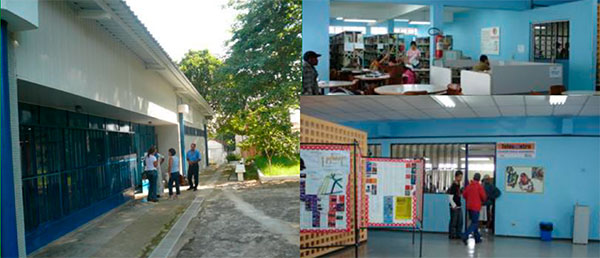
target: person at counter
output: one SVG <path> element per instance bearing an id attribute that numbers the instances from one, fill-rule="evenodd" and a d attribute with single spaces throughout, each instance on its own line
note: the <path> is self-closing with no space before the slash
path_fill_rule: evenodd
<path id="1" fill-rule="evenodd" d="M 488 57 L 485 55 L 481 55 L 480 58 L 480 62 L 474 66 L 473 67 L 473 71 L 478 71 L 478 72 L 491 70 L 490 69 L 490 65 Z"/>
<path id="2" fill-rule="evenodd" d="M 413 67 L 417 67 L 420 61 L 421 52 L 420 51 L 417 47 L 417 45 L 415 41 L 412 41 L 410 44 L 410 48 L 407 52 L 407 60 L 408 64 L 412 65 Z"/>
<path id="3" fill-rule="evenodd" d="M 303 68 L 302 91 L 302 95 L 320 95 L 320 90 L 318 84 L 317 77 L 318 79 L 318 73 L 315 67 L 318 63 L 318 59 L 321 55 L 313 51 L 307 51 L 303 57 Z"/>

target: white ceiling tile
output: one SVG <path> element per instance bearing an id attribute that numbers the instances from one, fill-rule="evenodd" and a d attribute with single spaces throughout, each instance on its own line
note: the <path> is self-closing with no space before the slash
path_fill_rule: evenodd
<path id="1" fill-rule="evenodd" d="M 493 96 L 493 97 L 495 101 L 498 106 L 521 106 L 525 105 L 525 103 L 524 96 L 506 96 L 502 95 L 504 96 Z"/>
<path id="2" fill-rule="evenodd" d="M 587 96 L 568 96 L 566 101 L 565 104 L 566 105 L 582 105 L 587 101 L 589 97 Z"/>
<path id="3" fill-rule="evenodd" d="M 451 118 L 454 117 L 445 110 L 441 108 L 437 108 L 439 109 L 423 109 L 421 110 L 432 118 Z"/>
<path id="4" fill-rule="evenodd" d="M 547 96 L 530 95 L 528 96 L 524 96 L 525 100 L 527 106 L 542 106 L 549 105 L 549 100 Z"/>
<path id="5" fill-rule="evenodd" d="M 461 96 L 461 99 L 467 104 L 471 107 L 490 107 L 495 106 L 494 102 L 491 96 Z"/>
<path id="6" fill-rule="evenodd" d="M 596 105 L 594 105 L 586 104 L 583 109 L 580 111 L 579 116 L 600 116 L 600 107 Z"/>
<path id="7" fill-rule="evenodd" d="M 523 106 L 501 106 L 500 109 L 501 114 L 506 117 L 509 116 L 525 116 L 525 107 Z"/>
<path id="8" fill-rule="evenodd" d="M 579 105 L 560 105 L 554 107 L 553 115 L 556 116 L 574 116 L 578 114 L 581 109 L 581 106 Z"/>
<path id="9" fill-rule="evenodd" d="M 545 106 L 527 106 L 526 108 L 526 112 L 527 116 L 548 116 L 552 115 L 553 109 L 553 107 L 549 105 Z"/>
<path id="10" fill-rule="evenodd" d="M 477 115 L 469 108 L 449 108 L 447 109 L 446 109 L 452 116 L 460 118 L 477 117 Z"/>
<path id="11" fill-rule="evenodd" d="M 409 103 L 413 106 L 417 108 L 440 108 L 441 106 L 434 99 L 429 96 L 412 96 L 408 97 L 405 97 L 404 100 Z"/>
<path id="12" fill-rule="evenodd" d="M 473 108 L 476 114 L 480 117 L 496 117 L 501 116 L 501 115 L 497 107 L 482 107 L 478 108 Z"/>

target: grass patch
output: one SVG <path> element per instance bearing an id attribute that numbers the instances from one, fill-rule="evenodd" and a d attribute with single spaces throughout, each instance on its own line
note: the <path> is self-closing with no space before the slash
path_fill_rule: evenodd
<path id="1" fill-rule="evenodd" d="M 298 157 L 292 159 L 285 157 L 274 157 L 272 160 L 272 165 L 273 166 L 269 167 L 267 158 L 263 156 L 256 156 L 255 159 L 255 164 L 261 171 L 265 176 L 284 176 L 299 175 L 300 171 L 300 161 Z"/>

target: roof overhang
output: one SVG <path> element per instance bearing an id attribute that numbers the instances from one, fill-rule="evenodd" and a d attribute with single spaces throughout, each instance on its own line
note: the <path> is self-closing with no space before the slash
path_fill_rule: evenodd
<path id="1" fill-rule="evenodd" d="M 95 20 L 98 25 L 104 29 L 136 55 L 143 63 L 147 70 L 152 70 L 158 73 L 170 83 L 177 95 L 188 98 L 192 100 L 192 105 L 199 107 L 204 111 L 203 116 L 211 116 L 215 113 L 202 95 L 201 96 L 194 86 L 172 60 L 157 41 L 124 1 L 120 0 L 71 0 L 70 3 L 79 18 Z"/>

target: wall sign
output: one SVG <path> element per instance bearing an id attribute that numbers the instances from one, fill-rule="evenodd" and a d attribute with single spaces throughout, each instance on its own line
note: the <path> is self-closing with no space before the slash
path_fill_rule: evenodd
<path id="1" fill-rule="evenodd" d="M 552 78 L 562 78 L 562 66 L 550 66 L 549 69 L 549 77 Z"/>
<path id="2" fill-rule="evenodd" d="M 300 151 L 300 156 L 305 166 L 300 175 L 300 231 L 317 233 L 322 232 L 346 232 L 350 231 L 350 193 L 351 157 L 350 146 L 334 145 L 302 145 Z"/>
<path id="3" fill-rule="evenodd" d="M 482 28 L 481 31 L 481 53 L 484 54 L 495 55 L 499 55 L 500 41 L 500 28 L 498 27 L 491 27 L 487 28 Z"/>
<path id="4" fill-rule="evenodd" d="M 521 166 L 507 166 L 505 174 L 505 189 L 507 192 L 526 193 L 543 193 L 544 187 L 544 183 L 545 171 L 543 167 Z"/>
<path id="5" fill-rule="evenodd" d="M 497 143 L 496 149 L 497 153 L 497 158 L 527 158 L 531 159 L 536 157 L 536 146 L 534 142 L 530 142 L 528 143 Z"/>

